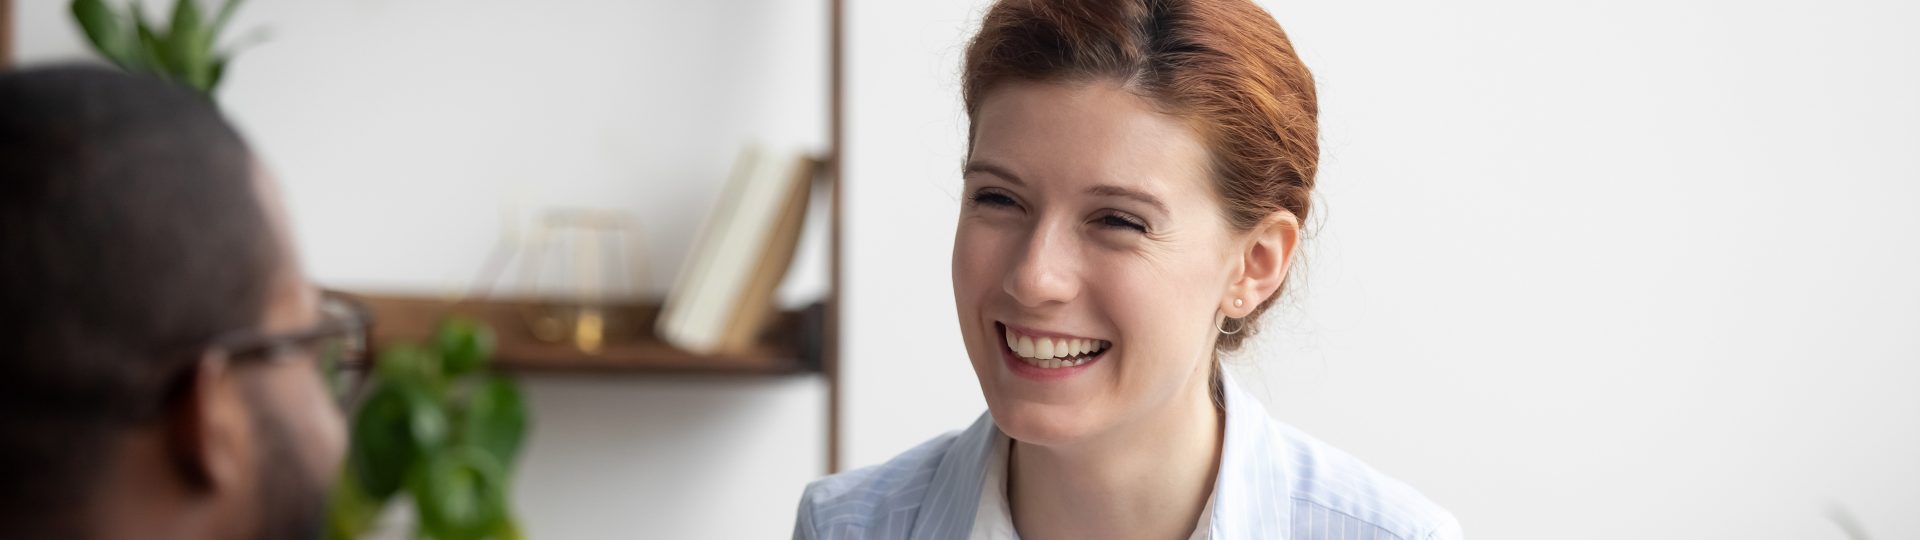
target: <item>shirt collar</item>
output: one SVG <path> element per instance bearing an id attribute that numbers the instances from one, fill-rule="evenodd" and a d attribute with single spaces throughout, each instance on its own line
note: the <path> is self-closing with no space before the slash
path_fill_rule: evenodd
<path id="1" fill-rule="evenodd" d="M 1274 423 L 1263 405 L 1241 389 L 1229 371 L 1222 369 L 1220 374 L 1227 419 L 1220 467 L 1214 485 L 1212 530 L 1213 538 L 1252 538 L 1277 534 L 1284 540 L 1291 531 L 1292 509 L 1289 480 L 1294 477 L 1291 460 L 1281 457 L 1284 444 L 1274 429 Z"/>
<path id="2" fill-rule="evenodd" d="M 974 520 L 994 437 L 998 431 L 993 422 L 990 413 L 983 413 L 971 426 L 960 434 L 941 459 L 926 492 L 926 498 L 915 517 L 911 540 L 944 540 L 966 538 Z"/>
<path id="3" fill-rule="evenodd" d="M 972 540 L 1018 540 L 1019 536 L 1012 523 L 1009 502 L 1007 497 L 1006 472 L 1012 440 L 996 430 L 979 499 L 975 517 L 968 538 Z M 1213 499 L 1210 495 L 1188 540 L 1210 540 L 1212 531 Z"/>
<path id="4" fill-rule="evenodd" d="M 1211 538 L 1251 538 L 1259 531 L 1287 533 L 1291 531 L 1291 505 L 1284 479 L 1293 478 L 1285 459 L 1275 459 L 1278 442 L 1265 407 L 1238 387 L 1232 375 L 1223 369 L 1220 374 L 1226 411 L 1226 424 L 1221 461 L 1208 506 Z M 993 422 L 990 414 L 983 413 L 969 428 L 961 432 L 936 469 L 924 502 L 916 516 L 911 539 L 920 540 L 967 538 L 979 513 L 982 494 L 988 481 L 995 444 L 1005 444 L 1006 439 Z"/>

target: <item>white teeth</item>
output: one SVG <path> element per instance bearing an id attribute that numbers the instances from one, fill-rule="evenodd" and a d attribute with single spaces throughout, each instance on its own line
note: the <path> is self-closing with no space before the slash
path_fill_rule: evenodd
<path id="1" fill-rule="evenodd" d="M 1085 339 L 1061 339 L 1026 336 L 1007 328 L 1005 335 L 1007 346 L 1023 361 L 1031 365 L 1045 369 L 1052 369 L 1082 365 L 1090 360 L 1086 355 L 1102 351 L 1111 344 L 1103 340 Z"/>
<path id="2" fill-rule="evenodd" d="M 1073 359 L 1058 358 L 1040 359 L 1025 357 L 1019 357 L 1018 359 L 1026 364 L 1045 369 L 1054 369 L 1077 366 L 1084 364 L 1090 360 L 1084 357 L 1077 357 Z"/>

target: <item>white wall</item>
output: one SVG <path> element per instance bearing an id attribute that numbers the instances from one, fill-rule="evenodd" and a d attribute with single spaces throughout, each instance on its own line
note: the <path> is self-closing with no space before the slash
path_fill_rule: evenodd
<path id="1" fill-rule="evenodd" d="M 219 99 L 282 181 L 309 272 L 328 287 L 434 295 L 465 288 L 502 234 L 550 207 L 626 209 L 641 222 L 653 271 L 639 293 L 656 295 L 668 288 L 740 145 L 748 141 L 822 150 L 826 133 L 826 4 L 780 0 L 659 1 L 575 0 L 532 2 L 501 0 L 249 0 L 237 14 L 234 39 L 260 27 L 270 30 L 267 40 L 238 54 Z M 740 380 L 579 375 L 524 377 L 536 425 L 517 479 L 516 504 L 533 538 L 764 538 L 788 535 L 799 492 L 824 464 L 824 384 L 818 376 Z M 62 0 L 18 1 L 18 58 L 24 63 L 91 57 Z M 818 297 L 825 280 L 818 244 L 801 254 L 801 273 L 782 294 L 791 303 Z M 508 275 L 499 285 L 510 294 L 518 276 Z"/>
<path id="2" fill-rule="evenodd" d="M 1268 317 L 1268 333 L 1235 364 L 1275 414 L 1409 481 L 1458 514 L 1475 538 L 1846 538 L 1828 514 L 1840 505 L 1876 538 L 1920 538 L 1920 361 L 1920 160 L 1920 37 L 1908 28 L 1920 15 L 1911 2 L 1264 2 L 1288 30 L 1322 88 L 1324 156 L 1317 235 L 1296 302 Z M 937 433 L 962 427 L 983 408 L 955 328 L 947 272 L 965 124 L 956 90 L 959 56 L 984 3 L 856 0 L 850 4 L 849 289 L 848 420 L 852 463 L 874 463 Z"/>

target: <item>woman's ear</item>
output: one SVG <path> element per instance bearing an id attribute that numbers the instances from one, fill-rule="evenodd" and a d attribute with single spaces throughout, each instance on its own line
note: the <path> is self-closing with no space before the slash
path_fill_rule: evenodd
<path id="1" fill-rule="evenodd" d="M 1291 211 L 1280 210 L 1262 220 L 1250 233 L 1240 245 L 1239 266 L 1233 282 L 1229 284 L 1227 297 L 1222 299 L 1221 312 L 1232 318 L 1245 317 L 1279 290 L 1286 278 L 1299 240 L 1300 223 Z"/>
<path id="2" fill-rule="evenodd" d="M 210 492 L 238 489 L 245 469 L 243 462 L 251 439 L 250 417 L 227 356 L 222 352 L 208 351 L 197 362 L 177 400 L 166 413 L 165 436 L 169 460 L 182 483 L 192 489 Z"/>

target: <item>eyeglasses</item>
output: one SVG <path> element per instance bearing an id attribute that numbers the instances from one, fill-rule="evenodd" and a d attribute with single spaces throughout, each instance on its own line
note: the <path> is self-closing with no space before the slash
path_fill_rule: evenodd
<path id="1" fill-rule="evenodd" d="M 238 333 L 215 341 L 217 347 L 225 351 L 230 359 L 235 362 L 254 361 L 273 362 L 298 360 L 310 354 L 315 355 L 315 364 L 337 404 L 345 408 L 358 399 L 368 378 L 368 372 L 372 364 L 368 344 L 368 337 L 372 322 L 371 314 L 363 305 L 343 295 L 331 292 L 323 294 L 320 309 L 321 321 L 306 329 L 274 334 Z"/>

